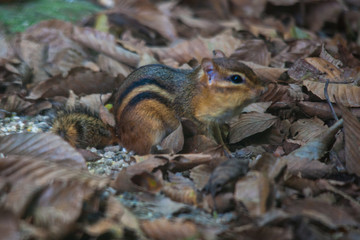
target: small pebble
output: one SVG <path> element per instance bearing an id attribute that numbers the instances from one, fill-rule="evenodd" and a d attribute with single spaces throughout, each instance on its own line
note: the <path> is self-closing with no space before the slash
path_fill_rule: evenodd
<path id="1" fill-rule="evenodd" d="M 111 159 L 106 159 L 105 162 L 106 165 L 111 166 L 113 165 L 113 160 Z"/>
<path id="2" fill-rule="evenodd" d="M 99 168 L 95 170 L 96 175 L 97 174 L 100 174 L 101 175 L 105 173 L 105 169 L 103 168 Z"/>
<path id="3" fill-rule="evenodd" d="M 113 158 L 115 155 L 115 153 L 113 152 L 108 151 L 110 152 L 105 152 L 104 157 L 109 158 Z"/>
<path id="4" fill-rule="evenodd" d="M 91 150 L 89 151 L 96 153 L 97 151 L 97 149 L 93 147 L 89 149 Z"/>

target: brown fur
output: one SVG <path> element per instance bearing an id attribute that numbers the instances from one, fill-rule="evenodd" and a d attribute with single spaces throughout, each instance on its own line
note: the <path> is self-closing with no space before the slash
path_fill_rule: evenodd
<path id="1" fill-rule="evenodd" d="M 162 139 L 174 130 L 180 123 L 175 117 L 174 111 L 159 103 L 153 100 L 146 100 L 130 111 L 125 112 L 121 119 L 121 126 L 117 128 L 117 131 L 120 141 L 125 148 L 132 150 L 141 155 L 149 153 L 152 147 L 153 146 L 160 143 Z M 166 121 L 161 120 L 166 118 Z"/>
<path id="2" fill-rule="evenodd" d="M 65 140 L 69 142 L 72 146 L 80 148 L 95 147 L 100 148 L 110 144 L 114 143 L 114 130 L 101 121 L 98 115 L 91 112 L 85 109 L 78 108 L 74 109 L 68 109 L 63 111 L 59 111 L 57 116 L 54 120 L 52 126 L 52 132 L 59 135 Z"/>

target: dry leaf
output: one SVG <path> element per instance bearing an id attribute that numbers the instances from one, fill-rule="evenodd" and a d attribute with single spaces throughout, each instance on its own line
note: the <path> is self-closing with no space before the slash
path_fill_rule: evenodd
<path id="1" fill-rule="evenodd" d="M 289 76 L 297 81 L 301 81 L 311 79 L 318 79 L 324 83 L 328 80 L 331 82 L 343 82 L 341 70 L 329 62 L 321 58 L 315 57 L 311 58 L 307 58 L 296 61 L 292 67 L 288 71 Z"/>
<path id="2" fill-rule="evenodd" d="M 86 162 L 94 162 L 101 159 L 102 157 L 95 153 L 90 151 L 90 150 L 78 148 L 77 150 L 76 148 L 77 152 L 78 152 L 82 155 Z"/>
<path id="3" fill-rule="evenodd" d="M 240 141 L 247 137 L 251 136 L 257 133 L 262 132 L 271 127 L 278 119 L 277 117 L 270 114 L 264 113 L 250 113 L 246 114 L 242 114 L 237 121 L 231 123 L 229 133 L 229 142 L 231 143 L 235 143 Z"/>
<path id="4" fill-rule="evenodd" d="M 99 115 L 101 120 L 106 124 L 114 128 L 116 124 L 115 122 L 115 118 L 113 114 L 109 112 L 109 111 L 105 106 L 101 104 L 99 107 Z"/>
<path id="5" fill-rule="evenodd" d="M 212 58 L 212 51 L 217 49 L 223 51 L 226 56 L 229 56 L 235 49 L 241 45 L 241 41 L 232 36 L 232 31 L 224 31 L 223 33 L 216 36 L 212 38 L 206 38 L 198 37 L 192 40 L 188 41 L 180 41 L 169 47 L 157 48 L 149 48 L 150 51 L 159 56 L 160 60 L 170 58 L 175 60 L 181 64 L 186 63 L 194 58 L 200 61 L 205 57 Z"/>
<path id="6" fill-rule="evenodd" d="M 152 221 L 144 221 L 140 224 L 143 230 L 149 238 L 159 240 L 167 240 L 171 239 L 178 240 L 188 238 L 199 238 L 200 234 L 195 224 L 189 221 L 183 222 L 185 221 L 172 221 L 164 218 L 160 218 Z"/>
<path id="7" fill-rule="evenodd" d="M 242 111 L 244 113 L 254 112 L 261 113 L 265 113 L 265 111 L 269 108 L 272 103 L 273 102 L 256 102 L 258 103 L 253 103 L 245 107 Z"/>
<path id="8" fill-rule="evenodd" d="M 338 228 L 344 227 L 359 226 L 359 223 L 349 214 L 340 207 L 331 205 L 325 201 L 321 201 L 312 199 L 306 199 L 304 200 L 295 200 L 285 201 L 283 207 L 285 211 L 293 214 L 305 216 L 321 224 L 325 227 L 327 227 L 334 230 Z"/>
<path id="9" fill-rule="evenodd" d="M 116 189 L 119 192 L 123 192 L 127 191 L 132 192 L 143 191 L 155 193 L 159 191 L 162 187 L 161 180 L 152 173 L 159 169 L 164 168 L 168 163 L 168 159 L 164 158 L 157 157 L 152 155 L 147 155 L 148 159 L 142 161 L 134 165 L 128 167 L 119 172 L 115 180 L 112 184 L 112 187 Z"/>
<path id="10" fill-rule="evenodd" d="M 138 156 L 134 156 L 136 163 L 137 164 L 128 167 L 127 170 L 130 174 L 135 174 L 140 173 L 140 172 L 145 170 L 149 172 L 152 172 L 158 170 L 156 169 L 166 168 L 166 167 L 169 162 L 169 160 L 168 155 L 164 154 L 165 155 L 152 155 Z"/>
<path id="11" fill-rule="evenodd" d="M 329 98 L 332 103 L 335 103 L 335 97 L 342 104 L 347 107 L 360 107 L 360 87 L 348 84 L 332 84 L 330 83 L 328 87 L 328 92 Z M 316 82 L 307 80 L 306 79 L 303 83 L 303 84 L 306 88 L 321 99 L 324 100 L 326 99 L 324 94 L 325 84 L 325 83 Z"/>
<path id="12" fill-rule="evenodd" d="M 57 96 L 69 96 L 69 90 L 73 90 L 77 95 L 83 94 L 100 93 L 107 93 L 111 92 L 118 87 L 124 78 L 123 76 L 119 76 L 116 78 L 111 77 L 103 72 L 95 72 L 95 73 L 90 70 L 82 68 L 75 68 L 70 71 L 67 77 L 56 76 L 46 81 L 41 82 L 34 87 L 27 98 L 33 100 L 41 98 L 47 98 Z"/>
<path id="13" fill-rule="evenodd" d="M 98 59 L 98 61 L 97 61 L 101 70 L 104 71 L 110 75 L 114 77 L 119 76 L 117 75 L 127 76 L 131 73 L 132 69 L 126 65 L 115 60 L 103 54 L 99 54 Z"/>
<path id="14" fill-rule="evenodd" d="M 218 213 L 223 213 L 228 212 L 235 209 L 234 193 L 230 192 L 226 192 L 224 193 L 220 193 L 218 194 L 214 197 L 209 194 L 203 197 L 203 201 L 199 204 L 199 207 L 203 208 L 205 210 L 210 212 L 215 211 Z"/>
<path id="15" fill-rule="evenodd" d="M 25 101 L 16 95 L 12 95 L 8 96 L 5 96 L 0 99 L 0 109 L 7 110 L 5 111 L 12 112 L 21 113 L 25 110 L 30 106 L 33 104 L 31 102 Z"/>
<path id="16" fill-rule="evenodd" d="M 108 184 L 109 179 L 91 175 L 88 172 L 79 170 L 53 162 L 51 162 L 38 158 L 12 155 L 1 159 L 0 164 L 0 177 L 9 187 L 7 193 L 2 202 L 2 206 L 10 210 L 18 216 L 23 216 L 26 211 L 28 216 L 32 218 L 34 224 L 50 231 L 50 234 L 60 236 L 69 232 L 73 225 L 80 215 L 82 210 L 83 202 L 88 199 L 97 191 L 103 190 Z"/>
<path id="17" fill-rule="evenodd" d="M 74 223 L 81 215 L 83 202 L 89 195 L 85 193 L 90 191 L 77 182 L 72 182 L 70 181 L 66 183 L 62 182 L 57 182 L 56 180 L 44 189 L 36 202 L 36 206 L 32 214 L 36 226 L 42 227 L 59 236 L 64 235 L 72 229 Z"/>
<path id="18" fill-rule="evenodd" d="M 198 201 L 198 194 L 194 188 L 189 186 L 177 184 L 176 185 L 171 183 L 165 183 L 162 190 L 163 194 L 174 201 L 192 205 L 197 205 Z"/>
<path id="19" fill-rule="evenodd" d="M 72 24 L 58 20 L 47 20 L 49 21 L 44 21 L 32 26 L 24 33 L 19 38 L 19 50 L 23 60 L 32 68 L 34 69 L 34 78 L 36 82 L 48 79 L 48 75 L 53 76 L 60 74 L 65 74 L 73 68 L 85 66 L 83 63 L 86 55 L 84 50 L 80 45 L 73 41 L 71 39 L 73 28 Z"/>
<path id="20" fill-rule="evenodd" d="M 91 94 L 84 96 L 80 97 L 80 99 L 76 103 L 80 105 L 83 105 L 90 110 L 94 112 L 99 112 L 99 108 L 108 102 L 112 94 L 110 93 L 106 94 Z M 67 104 L 66 107 L 69 107 Z"/>
<path id="21" fill-rule="evenodd" d="M 238 48 L 235 51 L 229 58 L 233 58 L 237 60 L 241 60 L 255 63 L 260 65 L 267 66 L 269 65 L 271 55 L 267 48 L 267 47 L 264 41 L 259 39 L 255 39 L 253 40 L 249 40 L 245 42 Z"/>
<path id="22" fill-rule="evenodd" d="M 297 104 L 303 112 L 310 116 L 315 116 L 324 120 L 329 120 L 334 118 L 334 117 L 330 109 L 329 103 L 321 102 L 300 101 Z M 353 114 L 360 117 L 360 108 L 353 108 L 351 109 Z M 337 106 L 334 106 L 334 108 L 335 112 L 338 117 L 341 116 L 341 112 Z"/>
<path id="23" fill-rule="evenodd" d="M 266 0 L 254 0 L 256 1 L 248 0 L 239 1 L 235 0 L 231 0 L 232 5 L 231 10 L 234 15 L 238 17 L 242 17 L 246 16 L 250 17 L 259 18 L 265 9 L 266 5 Z"/>
<path id="24" fill-rule="evenodd" d="M 121 47 L 116 44 L 116 40 L 114 36 L 108 33 L 101 32 L 90 28 L 86 28 L 74 27 L 73 39 L 78 42 L 84 45 L 97 51 L 107 55 L 123 63 L 133 67 L 136 67 L 140 59 L 138 55 L 127 50 Z"/>
<path id="25" fill-rule="evenodd" d="M 360 164 L 359 160 L 360 142 L 360 123 L 358 119 L 346 108 L 343 105 L 339 104 L 339 108 L 341 109 L 343 115 L 344 125 L 345 152 L 346 168 L 349 173 L 354 173 L 360 177 Z"/>
<path id="26" fill-rule="evenodd" d="M 313 4 L 307 13 L 305 17 L 306 22 L 309 26 L 310 30 L 315 32 L 320 30 L 323 25 L 327 22 L 336 22 L 336 21 L 343 10 L 344 6 L 340 3 L 336 1 L 327 1 L 321 2 L 321 1 Z"/>
<path id="27" fill-rule="evenodd" d="M 248 240 L 267 239 L 291 240 L 294 239 L 294 235 L 293 231 L 289 228 L 284 227 L 266 226 L 250 226 L 252 227 L 244 228 L 236 228 L 232 234 L 238 238 L 236 239 L 243 240 Z"/>
<path id="28" fill-rule="evenodd" d="M 318 161 L 322 158 L 327 151 L 330 145 L 333 141 L 336 133 L 342 125 L 344 121 L 340 120 L 332 126 L 326 130 L 322 132 L 319 136 L 308 142 L 308 143 L 292 152 L 288 155 L 281 158 L 285 159 L 288 163 L 288 170 L 291 174 L 295 175 L 300 173 L 304 177 L 321 177 L 332 172 L 332 167 Z"/>
<path id="29" fill-rule="evenodd" d="M 82 169 L 86 168 L 85 160 L 78 152 L 60 137 L 56 135 L 49 133 L 19 133 L 0 137 L 0 152 L 6 155 L 18 155 L 31 156 L 37 158 L 47 159 L 49 161 L 55 162 L 59 164 L 70 166 L 75 169 Z"/>
<path id="30" fill-rule="evenodd" d="M 284 102 L 292 100 L 291 99 L 289 93 L 289 86 L 279 85 L 280 84 L 269 83 L 267 87 L 267 91 L 261 96 L 261 100 L 264 101 L 280 102 Z"/>
<path id="31" fill-rule="evenodd" d="M 214 197 L 217 193 L 221 191 L 224 186 L 228 183 L 237 179 L 245 175 L 249 169 L 248 164 L 248 159 L 229 158 L 228 160 L 223 162 L 218 166 L 215 169 L 212 173 L 207 183 L 204 187 L 204 191 L 207 193 L 211 193 L 211 196 Z"/>
<path id="32" fill-rule="evenodd" d="M 182 152 L 185 153 L 200 153 L 205 151 L 209 149 L 215 148 L 215 147 L 219 146 L 215 141 L 215 140 L 204 135 L 195 135 L 195 136 L 188 138 L 185 140 L 184 145 Z"/>
<path id="33" fill-rule="evenodd" d="M 283 171 L 286 167 L 287 161 L 282 158 L 278 158 L 273 154 L 267 153 L 263 153 L 261 157 L 254 162 L 253 161 L 253 165 L 250 170 L 254 170 L 260 172 L 269 179 L 274 180 L 279 177 L 279 176 Z"/>
<path id="34" fill-rule="evenodd" d="M 197 166 L 190 170 L 190 178 L 193 180 L 197 190 L 202 190 L 205 186 L 209 180 L 211 174 L 214 168 L 215 167 L 212 167 L 207 164 L 204 164 Z"/>
<path id="35" fill-rule="evenodd" d="M 183 148 L 184 142 L 184 137 L 182 125 L 181 125 L 179 121 L 179 126 L 171 133 L 166 137 L 164 138 L 160 144 L 161 148 L 166 150 L 166 149 L 170 151 L 170 153 L 176 153 L 180 152 Z"/>
<path id="36" fill-rule="evenodd" d="M 328 128 L 325 124 L 324 122 L 317 118 L 313 118 L 315 119 L 300 119 L 293 123 L 290 128 L 290 132 L 294 140 L 299 140 L 303 143 L 305 143 L 315 138 L 316 137 Z"/>
<path id="37" fill-rule="evenodd" d="M 270 195 L 271 189 L 270 191 L 271 186 L 269 181 L 262 173 L 255 171 L 250 171 L 246 176 L 241 179 L 237 181 L 235 189 L 234 197 L 236 201 L 241 201 L 245 205 L 251 216 L 258 216 L 265 213 L 267 210 L 268 199 Z"/>
<path id="38" fill-rule="evenodd" d="M 198 154 L 180 154 L 171 156 L 170 154 L 169 159 L 169 164 L 170 162 L 169 170 L 175 172 L 180 171 L 184 171 L 192 168 L 201 164 L 207 163 L 218 157 L 219 156 L 208 154 L 200 153 Z"/>
<path id="39" fill-rule="evenodd" d="M 110 196 L 106 203 L 106 208 L 104 214 L 104 218 L 100 219 L 93 224 L 85 226 L 85 232 L 93 237 L 98 237 L 103 234 L 106 235 L 106 233 L 110 234 L 112 238 L 116 238 L 120 239 L 125 237 L 125 233 L 128 234 L 132 234 L 136 239 L 140 239 L 144 240 L 145 237 L 140 227 L 140 224 L 138 220 L 127 208 L 122 205 L 118 199 L 113 196 Z"/>
<path id="40" fill-rule="evenodd" d="M 135 4 L 129 4 L 129 2 L 124 1 L 116 10 L 136 20 L 142 24 L 156 31 L 164 37 L 170 41 L 175 41 L 177 38 L 177 33 L 173 24 L 170 20 L 170 17 L 165 14 L 158 9 L 154 4 L 147 0 L 140 0 L 132 3 Z"/>

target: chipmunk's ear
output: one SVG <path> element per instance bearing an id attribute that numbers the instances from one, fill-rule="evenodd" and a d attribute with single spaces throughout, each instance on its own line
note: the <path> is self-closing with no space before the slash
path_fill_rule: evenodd
<path id="1" fill-rule="evenodd" d="M 206 75 L 207 73 L 209 84 L 214 79 L 216 74 L 216 70 L 214 66 L 214 64 L 212 60 L 208 58 L 204 58 L 202 61 L 201 66 Z"/>
<path id="2" fill-rule="evenodd" d="M 226 58 L 226 56 L 223 51 L 216 49 L 218 50 L 213 50 L 213 54 L 214 58 Z"/>

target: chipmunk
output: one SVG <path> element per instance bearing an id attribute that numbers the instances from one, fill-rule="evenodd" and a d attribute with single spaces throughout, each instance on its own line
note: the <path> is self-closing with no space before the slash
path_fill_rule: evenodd
<path id="1" fill-rule="evenodd" d="M 249 67 L 235 60 L 227 58 L 223 56 L 211 59 L 207 58 L 203 59 L 200 65 L 191 70 L 184 70 L 176 69 L 160 64 L 155 64 L 143 66 L 132 72 L 118 90 L 115 98 L 114 109 L 116 124 L 115 131 L 121 145 L 127 149 L 132 150 L 141 155 L 150 153 L 152 149 L 179 126 L 180 119 L 184 117 L 193 121 L 205 132 L 212 123 L 221 123 L 239 114 L 244 107 L 258 98 L 264 90 L 264 85 Z"/>
<path id="2" fill-rule="evenodd" d="M 113 129 L 102 121 L 97 113 L 83 106 L 77 106 L 72 108 L 68 108 L 58 111 L 56 117 L 53 121 L 51 131 L 56 134 L 60 136 L 74 147 L 80 148 L 93 147 L 101 148 L 114 143 L 115 136 L 114 129 Z"/>

